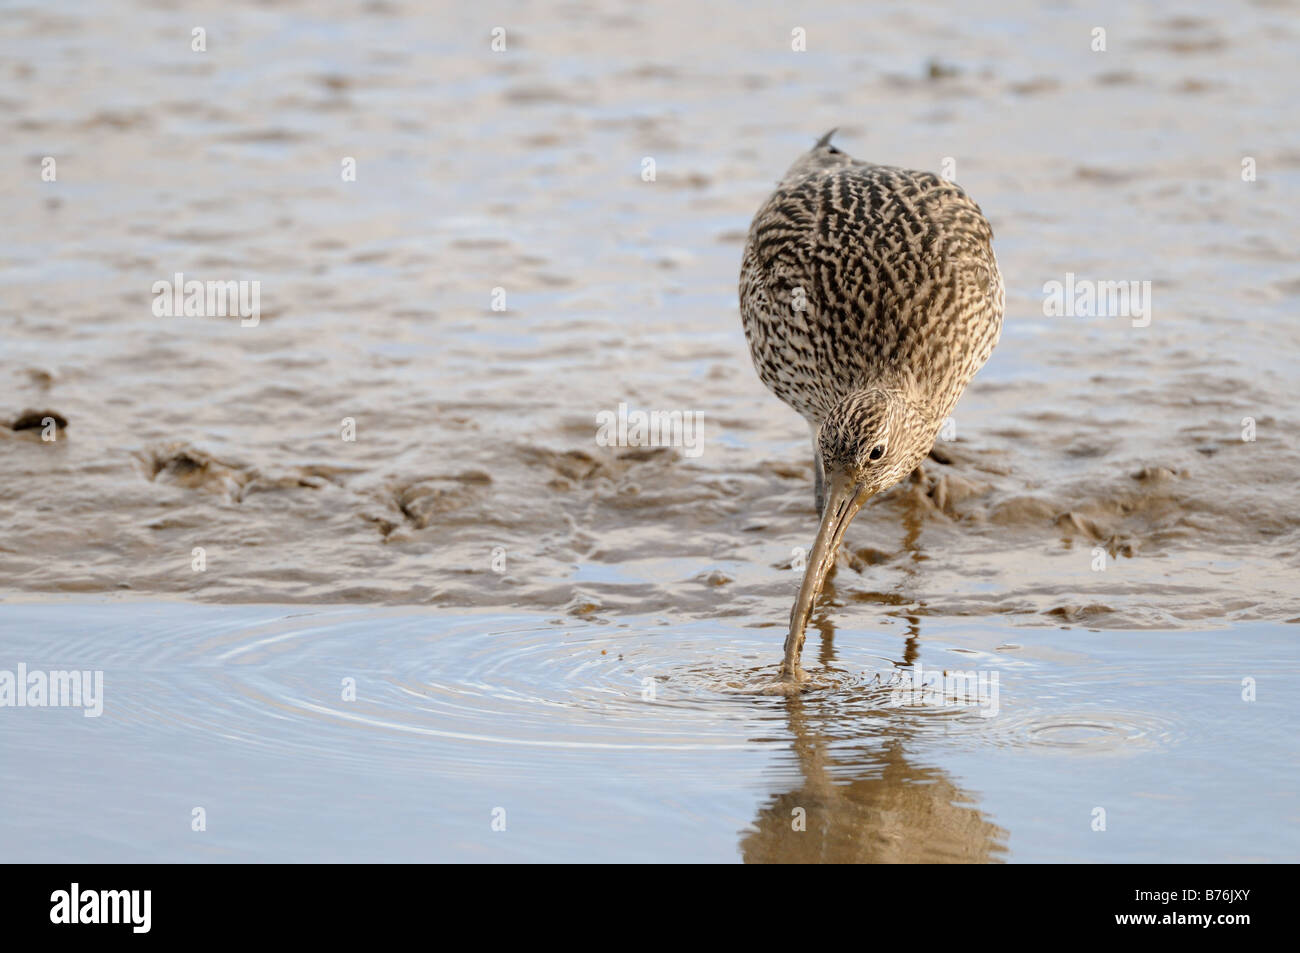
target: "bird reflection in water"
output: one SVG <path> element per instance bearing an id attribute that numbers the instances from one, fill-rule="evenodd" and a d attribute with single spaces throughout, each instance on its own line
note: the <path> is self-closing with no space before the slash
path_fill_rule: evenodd
<path id="1" fill-rule="evenodd" d="M 742 834 L 740 847 L 745 863 L 872 863 L 999 862 L 1005 857 L 1007 831 L 991 822 L 979 808 L 976 796 L 962 788 L 940 768 L 924 764 L 907 753 L 917 733 L 916 714 L 889 706 L 888 689 L 868 684 L 847 693 L 842 690 L 814 696 L 793 695 L 782 698 L 794 758 L 803 782 L 793 789 L 773 796 L 760 808 L 751 828 Z M 820 669 L 834 669 L 833 624 L 825 617 L 816 624 L 823 638 L 818 658 Z M 909 633 L 901 664 L 911 667 L 919 653 L 919 618 L 909 615 Z"/>

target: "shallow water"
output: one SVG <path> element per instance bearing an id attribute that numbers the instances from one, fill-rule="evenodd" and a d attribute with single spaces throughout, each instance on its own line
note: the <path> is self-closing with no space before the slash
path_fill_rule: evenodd
<path id="1" fill-rule="evenodd" d="M 0 711 L 0 757 L 6 766 L 0 816 L 4 860 L 421 860 L 1222 861 L 1294 859 L 1300 847 L 1290 692 L 1300 668 L 1288 628 L 1258 623 L 1210 632 L 1021 630 L 1011 644 L 1000 625 L 928 620 L 810 639 L 809 674 L 837 685 L 790 700 L 751 693 L 769 675 L 779 633 L 731 621 L 677 625 L 646 616 L 609 624 L 479 612 L 454 615 L 411 608 L 212 606 L 78 601 L 67 605 L 9 604 L 0 613 L 0 668 L 103 670 L 103 714 L 92 719 L 69 707 Z M 887 687 L 891 672 L 915 667 L 998 673 L 997 711 L 986 717 L 972 705 L 893 706 Z M 1258 701 L 1242 701 L 1242 677 L 1257 678 Z M 190 830 L 195 807 L 205 810 L 206 830 Z M 342 700 L 344 678 L 356 679 L 356 700 Z M 1106 831 L 1092 830 L 1096 808 L 1105 810 Z M 496 810 L 504 809 L 504 830 L 492 829 Z"/>
<path id="2" fill-rule="evenodd" d="M 21 662 L 106 670 L 106 715 L 1 709 L 0 850 L 25 859 L 367 858 L 1296 859 L 1293 677 L 1300 568 L 1300 324 L 1300 141 L 1291 89 L 1300 20 L 1295 3 L 1181 4 L 1177 16 L 1136 5 L 861 3 L 796 16 L 783 4 L 354 5 L 324 0 L 309 6 L 224 4 L 201 12 L 152 3 L 8 4 L 0 50 L 0 145 L 19 174 L 0 176 L 0 670 Z M 940 464 L 868 504 L 853 526 L 805 652 L 819 689 L 791 701 L 755 695 L 774 666 L 800 574 L 791 564 L 815 533 L 807 429 L 754 376 L 737 313 L 736 278 L 748 220 L 792 159 L 831 126 L 844 150 L 879 162 L 954 173 L 991 219 L 1008 298 L 1003 340 L 960 404 Z M 890 680 L 917 664 L 999 671 L 1001 712 L 887 709 Z M 262 319 L 155 317 L 150 288 L 178 272 L 200 280 L 260 280 Z M 1043 285 L 1066 278 L 1152 281 L 1151 321 L 1044 315 Z M 618 406 L 703 414 L 704 449 L 600 446 L 596 418 Z M 67 418 L 55 441 L 10 426 L 29 410 Z M 207 833 L 188 831 L 192 806 L 210 807 Z M 488 829 L 492 807 L 508 807 L 507 833 Z M 1105 54 L 1088 48 L 1096 23 L 1109 30 Z M 1259 679 L 1259 701 L 1239 701 L 1244 677 Z M 489 52 L 496 24 L 507 27 L 508 52 Z M 193 27 L 208 29 L 208 52 L 190 51 Z M 807 29 L 808 52 L 790 51 L 792 27 Z M 338 699 L 343 677 L 358 679 L 357 701 Z M 1090 811 L 1105 806 L 1110 829 L 1093 833 Z M 798 806 L 807 806 L 808 831 L 787 830 Z M 58 181 L 41 181 L 44 157 L 57 158 Z"/>

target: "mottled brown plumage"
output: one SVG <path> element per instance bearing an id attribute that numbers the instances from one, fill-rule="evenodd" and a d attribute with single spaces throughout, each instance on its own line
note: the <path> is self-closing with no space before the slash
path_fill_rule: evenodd
<path id="1" fill-rule="evenodd" d="M 791 621 L 782 673 L 787 682 L 798 681 L 804 627 L 847 525 L 867 498 L 896 484 L 920 464 L 971 378 L 988 358 L 1000 334 L 1004 300 L 1002 282 L 992 248 L 992 230 L 978 207 L 957 184 L 936 175 L 857 161 L 830 144 L 830 132 L 794 164 L 752 221 L 740 275 L 740 310 L 754 363 L 762 382 L 808 421 L 814 436 L 818 507 L 823 520 Z"/>

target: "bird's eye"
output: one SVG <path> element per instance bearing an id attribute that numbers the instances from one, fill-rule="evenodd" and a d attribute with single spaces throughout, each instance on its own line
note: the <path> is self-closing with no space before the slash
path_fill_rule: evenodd
<path id="1" fill-rule="evenodd" d="M 885 451 L 884 445 L 877 445 L 869 452 L 869 459 L 872 461 L 877 461 L 884 455 Z"/>

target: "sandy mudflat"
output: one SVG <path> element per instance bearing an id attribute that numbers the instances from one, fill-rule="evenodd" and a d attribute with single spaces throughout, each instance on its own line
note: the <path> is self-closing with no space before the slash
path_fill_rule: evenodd
<path id="1" fill-rule="evenodd" d="M 70 421 L 55 444 L 0 427 L 0 586 L 12 593 L 121 592 L 231 601 L 420 603 L 783 618 L 796 576 L 775 571 L 812 538 L 811 466 L 803 422 L 762 389 L 750 366 L 736 311 L 736 272 L 748 219 L 791 158 L 834 124 L 845 149 L 877 161 L 938 170 L 946 157 L 993 222 L 1009 300 L 1003 341 L 957 411 L 951 464 L 874 502 L 848 535 L 862 559 L 837 578 L 837 597 L 877 612 L 1012 616 L 1017 623 L 1172 626 L 1297 617 L 1296 309 L 1300 278 L 1294 199 L 1300 156 L 1285 83 L 1298 22 L 1291 7 L 1266 5 L 1231 20 L 1209 4 L 1172 19 L 1113 7 L 1106 53 L 1090 52 L 1085 20 L 1071 10 L 949 14 L 908 3 L 874 13 L 851 6 L 808 24 L 809 52 L 790 52 L 788 14 L 742 5 L 706 16 L 687 3 L 609 14 L 583 3 L 540 13 L 377 4 L 355 18 L 328 4 L 309 11 L 245 8 L 210 14 L 208 53 L 189 51 L 190 15 L 141 5 L 119 19 L 31 6 L 9 13 L 3 138 L 16 172 L 4 178 L 2 420 L 52 408 Z M 595 416 L 618 405 L 704 414 L 703 454 L 597 446 Z M 1044 317 L 1042 286 L 1066 276 L 1153 282 L 1149 327 L 1118 317 Z M 179 273 L 201 280 L 260 280 L 262 320 L 154 316 L 150 287 Z M 508 51 L 492 54 L 488 29 L 506 24 Z M 1115 557 L 1105 575 L 1091 571 L 1096 546 Z M 57 182 L 40 181 L 43 156 L 57 159 Z M 342 157 L 357 158 L 357 182 L 341 181 Z M 1257 181 L 1240 180 L 1244 155 L 1257 159 Z M 491 311 L 493 288 L 505 288 L 507 311 Z M 494 548 L 505 548 L 506 573 L 491 572 Z M 656 160 L 656 182 L 641 180 L 643 157 Z M 206 572 L 191 570 L 193 548 L 206 550 Z M 1256 420 L 1256 441 L 1241 440 L 1244 417 Z"/>

